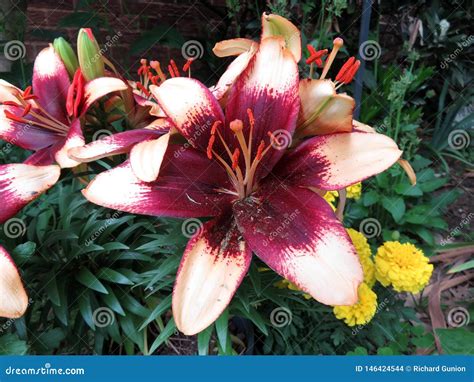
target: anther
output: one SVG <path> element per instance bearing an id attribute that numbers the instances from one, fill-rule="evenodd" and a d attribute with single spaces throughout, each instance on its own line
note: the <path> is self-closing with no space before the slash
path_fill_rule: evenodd
<path id="1" fill-rule="evenodd" d="M 341 81 L 344 76 L 348 71 L 351 67 L 355 61 L 355 57 L 350 57 L 343 65 L 339 71 L 335 79 L 336 81 L 341 82 Z"/>
<path id="2" fill-rule="evenodd" d="M 234 151 L 232 158 L 232 169 L 235 170 L 238 166 L 239 159 L 240 155 L 240 151 L 237 147 Z"/>
<path id="3" fill-rule="evenodd" d="M 208 159 L 212 159 L 212 151 L 215 140 L 215 135 L 211 135 L 211 137 L 210 137 L 207 149 L 207 155 Z"/>
<path id="4" fill-rule="evenodd" d="M 217 128 L 223 123 L 219 120 L 218 120 L 214 122 L 211 129 L 211 135 L 215 135 Z"/>
<path id="5" fill-rule="evenodd" d="M 247 112 L 248 116 L 250 125 L 252 126 L 250 127 L 253 127 L 255 123 L 255 119 L 252 111 L 249 107 L 247 110 Z"/>
<path id="6" fill-rule="evenodd" d="M 24 117 L 29 114 L 30 111 L 32 106 L 31 104 L 27 104 L 22 114 L 22 117 Z"/>
<path id="7" fill-rule="evenodd" d="M 262 140 L 259 145 L 257 150 L 256 159 L 257 161 L 261 160 L 263 151 L 264 151 L 265 147 L 265 142 Z"/>
<path id="8" fill-rule="evenodd" d="M 190 69 L 192 62 L 193 64 L 194 59 L 193 58 L 189 58 L 191 59 L 188 59 L 184 65 L 182 70 L 185 72 L 186 72 Z"/>

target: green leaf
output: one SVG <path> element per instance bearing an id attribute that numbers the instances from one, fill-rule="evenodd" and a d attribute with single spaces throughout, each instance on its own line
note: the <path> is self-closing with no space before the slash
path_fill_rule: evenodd
<path id="1" fill-rule="evenodd" d="M 176 325 L 173 318 L 167 323 L 167 324 L 163 330 L 155 340 L 151 347 L 149 352 L 150 354 L 155 353 L 153 352 L 173 335 L 176 329 Z"/>
<path id="2" fill-rule="evenodd" d="M 423 195 L 423 191 L 420 188 L 418 184 L 414 185 L 411 185 L 411 184 L 407 182 L 403 182 L 396 185 L 394 189 L 396 193 L 406 196 L 419 196 Z"/>
<path id="3" fill-rule="evenodd" d="M 208 355 L 209 351 L 209 345 L 213 330 L 213 326 L 211 324 L 209 327 L 202 331 L 198 334 L 198 354 L 202 356 L 203 355 Z"/>
<path id="4" fill-rule="evenodd" d="M 454 328 L 450 329 L 434 329 L 440 341 L 443 353 L 448 354 L 474 355 L 474 333 L 464 328 Z"/>
<path id="5" fill-rule="evenodd" d="M 25 355 L 28 350 L 28 346 L 26 341 L 20 340 L 17 335 L 8 333 L 9 334 L 3 334 L 0 338 L 0 355 Z"/>
<path id="6" fill-rule="evenodd" d="M 221 316 L 216 320 L 215 324 L 217 336 L 220 345 L 222 349 L 226 349 L 227 347 L 227 343 L 229 335 L 228 330 L 229 309 L 225 309 Z"/>
<path id="7" fill-rule="evenodd" d="M 76 280 L 78 281 L 85 286 L 91 289 L 104 294 L 107 294 L 108 292 L 104 285 L 99 281 L 95 275 L 91 273 L 91 271 L 86 268 L 82 268 L 76 276 Z"/>
<path id="8" fill-rule="evenodd" d="M 461 272 L 467 270 L 473 269 L 474 267 L 474 259 L 461 264 L 457 265 L 451 268 L 448 272 L 449 273 L 454 273 Z"/>
<path id="9" fill-rule="evenodd" d="M 392 197 L 384 196 L 382 199 L 382 204 L 385 209 L 390 213 L 395 221 L 395 222 L 399 222 L 403 216 L 406 208 L 405 205 L 403 198 L 399 197 Z"/>
<path id="10" fill-rule="evenodd" d="M 356 356 L 364 355 L 368 355 L 367 349 L 359 346 L 352 351 L 347 352 L 347 355 L 358 355 Z"/>
<path id="11" fill-rule="evenodd" d="M 48 281 L 47 282 L 44 288 L 49 298 L 54 305 L 59 306 L 61 302 L 60 301 L 59 291 L 58 289 L 56 277 L 55 272 L 49 272 L 47 277 L 46 277 Z"/>
<path id="12" fill-rule="evenodd" d="M 19 245 L 14 249 L 12 254 L 15 259 L 16 260 L 21 263 L 26 261 L 35 253 L 36 247 L 36 243 L 32 242 L 27 242 Z"/>
<path id="13" fill-rule="evenodd" d="M 393 350 L 389 347 L 382 347 L 377 349 L 377 355 L 393 355 Z"/>
<path id="14" fill-rule="evenodd" d="M 439 179 L 435 179 L 424 182 L 419 183 L 419 186 L 423 192 L 428 193 L 438 189 L 443 186 L 447 183 L 449 179 L 447 178 L 437 178 Z"/>
<path id="15" fill-rule="evenodd" d="M 159 316 L 170 309 L 171 307 L 172 295 L 170 294 L 161 301 L 155 308 L 149 316 L 142 325 L 141 324 L 140 330 L 142 330 Z"/>
<path id="16" fill-rule="evenodd" d="M 91 329 L 95 330 L 95 325 L 94 323 L 92 310 L 89 293 L 81 293 L 78 298 L 78 301 L 80 312 L 83 318 L 86 323 Z"/>
<path id="17" fill-rule="evenodd" d="M 134 283 L 128 278 L 122 274 L 112 269 L 104 267 L 99 270 L 97 274 L 99 278 L 107 281 L 119 284 L 128 285 L 133 285 Z"/>
<path id="18" fill-rule="evenodd" d="M 107 294 L 101 295 L 102 300 L 114 311 L 119 314 L 125 317 L 125 313 L 112 288 L 108 286 L 107 289 L 109 293 Z"/>
<path id="19" fill-rule="evenodd" d="M 363 205 L 367 207 L 376 203 L 379 201 L 379 194 L 374 190 L 370 190 L 368 191 L 363 193 L 361 198 L 362 202 Z"/>

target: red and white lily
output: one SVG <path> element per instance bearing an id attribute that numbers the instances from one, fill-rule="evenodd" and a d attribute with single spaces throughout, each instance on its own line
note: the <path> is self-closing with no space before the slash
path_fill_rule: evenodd
<path id="1" fill-rule="evenodd" d="M 213 217 L 188 243 L 178 272 L 173 295 L 173 315 L 178 328 L 186 334 L 195 334 L 209 326 L 225 309 L 248 270 L 253 253 L 274 270 L 322 303 L 330 305 L 351 305 L 358 301 L 357 289 L 364 276 L 354 248 L 344 228 L 324 199 L 310 189 L 330 190 L 341 189 L 381 172 L 397 161 L 401 153 L 394 141 L 383 135 L 355 131 L 312 137 L 292 146 L 290 141 L 296 130 L 300 107 L 297 47 L 279 31 L 263 36 L 255 53 L 226 91 L 224 110 L 217 99 L 201 82 L 188 78 L 173 78 L 151 89 L 161 108 L 182 136 L 189 141 L 185 144 L 160 144 L 155 141 L 142 143 L 153 146 L 142 155 L 96 177 L 83 193 L 88 200 L 99 205 L 132 213 L 186 218 Z M 157 180 L 144 181 L 147 176 Z"/>
<path id="2" fill-rule="evenodd" d="M 119 79 L 107 77 L 98 78 L 86 83 L 81 73 L 77 71 L 71 84 L 67 70 L 52 46 L 42 50 L 35 60 L 32 86 L 23 91 L 0 79 L 0 138 L 12 144 L 35 152 L 22 164 L 10 164 L 0 166 L 0 193 L 3 204 L 0 214 L 0 222 L 4 221 L 15 214 L 29 202 L 33 200 L 57 182 L 60 174 L 60 168 L 72 168 L 80 163 L 72 159 L 66 154 L 70 148 L 84 145 L 80 119 L 94 102 L 105 95 L 126 88 L 125 83 Z"/>
<path id="3" fill-rule="evenodd" d="M 16 267 L 6 250 L 0 245 L 0 270 L 1 268 L 0 277 L 0 317 L 11 318 L 18 318 L 22 316 L 26 310 L 28 305 L 28 298 L 23 286 L 20 276 Z"/>

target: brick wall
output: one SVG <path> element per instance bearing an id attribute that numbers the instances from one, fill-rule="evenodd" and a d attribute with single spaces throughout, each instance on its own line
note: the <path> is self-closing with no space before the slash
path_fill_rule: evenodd
<path id="1" fill-rule="evenodd" d="M 27 2 L 25 43 L 27 48 L 27 57 L 31 62 L 38 52 L 52 40 L 56 34 L 60 34 L 74 44 L 76 40 L 78 28 L 86 22 L 92 24 L 100 24 L 97 38 L 102 47 L 109 39 L 113 41 L 105 54 L 123 71 L 137 67 L 138 58 L 130 54 L 130 49 L 134 41 L 148 31 L 158 26 L 168 25 L 174 27 L 187 40 L 194 39 L 205 42 L 208 38 L 221 39 L 223 30 L 227 30 L 225 0 L 195 1 L 182 1 L 162 0 L 158 1 L 142 0 L 102 0 L 94 1 L 92 6 L 85 8 L 78 8 L 78 0 L 34 0 Z M 175 58 L 180 65 L 184 62 L 179 47 L 172 48 L 162 45 L 167 36 L 163 35 L 162 39 L 158 39 L 151 49 L 140 55 L 150 59 L 158 59 L 167 63 L 170 58 Z M 76 18 L 80 15 L 76 12 L 86 12 L 84 20 L 79 20 L 75 27 L 63 26 L 66 19 Z M 106 23 L 96 21 L 101 18 Z"/>

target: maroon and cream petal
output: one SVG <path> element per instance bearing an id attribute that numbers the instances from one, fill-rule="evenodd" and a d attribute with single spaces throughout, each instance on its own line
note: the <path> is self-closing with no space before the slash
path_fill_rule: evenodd
<path id="1" fill-rule="evenodd" d="M 28 298 L 25 290 L 23 286 L 21 278 L 13 261 L 5 249 L 0 245 L 0 270 L 1 268 L 0 277 L 0 317 L 15 319 L 21 317 L 25 312 L 28 306 Z"/>
<path id="2" fill-rule="evenodd" d="M 209 140 L 211 128 L 216 121 L 224 122 L 224 116 L 221 108 L 218 102 L 206 86 L 198 81 L 190 78 L 180 77 L 168 79 L 159 86 L 152 85 L 150 89 L 162 109 L 179 131 L 188 141 L 194 147 L 206 150 Z"/>
<path id="3" fill-rule="evenodd" d="M 400 157 L 402 153 L 392 139 L 382 134 L 355 132 L 318 136 L 307 140 L 281 160 L 274 172 L 276 176 L 298 186 L 318 188 L 324 190 L 338 190 L 364 180 L 385 170 L 394 164 Z"/>
<path id="4" fill-rule="evenodd" d="M 20 89 L 6 81 L 2 79 L 0 79 L 0 103 L 7 102 L 18 102 L 18 99 L 22 93 Z"/>
<path id="5" fill-rule="evenodd" d="M 62 168 L 72 168 L 78 166 L 81 162 L 71 159 L 68 155 L 68 151 L 71 149 L 84 146 L 85 142 L 82 131 L 80 120 L 76 118 L 76 120 L 72 122 L 70 129 L 66 138 L 57 148 L 54 154 L 55 159 L 57 163 Z"/>
<path id="6" fill-rule="evenodd" d="M 38 103 L 49 113 L 55 118 L 62 122 L 67 124 L 66 105 L 67 94 L 70 84 L 69 75 L 60 57 L 56 54 L 52 44 L 39 53 L 35 60 L 33 72 L 33 92 L 38 98 Z"/>
<path id="7" fill-rule="evenodd" d="M 262 41 L 266 38 L 274 36 L 282 36 L 285 40 L 286 47 L 291 51 L 296 62 L 299 62 L 301 58 L 301 34 L 298 28 L 292 23 L 284 17 L 274 14 L 269 14 L 263 13 L 262 20 Z"/>
<path id="8" fill-rule="evenodd" d="M 253 112 L 255 123 L 252 139 L 252 157 L 255 157 L 258 147 L 262 140 L 268 145 L 270 143 L 269 132 L 286 140 L 289 146 L 295 128 L 299 108 L 298 85 L 298 69 L 294 58 L 290 51 L 286 49 L 283 37 L 270 37 L 263 40 L 257 52 L 246 69 L 231 89 L 228 97 L 226 109 L 226 119 L 228 123 L 236 119 L 242 120 L 244 124 L 244 137 L 249 137 L 250 127 L 247 110 L 249 109 Z M 271 149 L 265 156 L 259 166 L 259 177 L 266 175 L 273 166 L 283 154 L 286 147 L 277 145 L 278 149 Z M 232 150 L 239 146 L 235 137 L 230 129 L 225 129 L 226 140 L 230 145 Z"/>
<path id="9" fill-rule="evenodd" d="M 296 135 L 300 137 L 346 132 L 351 132 L 353 127 L 353 113 L 355 106 L 355 102 L 353 98 L 345 94 L 337 94 L 333 82 L 329 80 L 319 80 L 305 79 L 300 81 L 299 91 L 301 104 Z"/>
<path id="10" fill-rule="evenodd" d="M 236 38 L 234 39 L 224 40 L 216 43 L 213 49 L 213 53 L 218 57 L 238 56 L 244 53 L 254 49 L 257 44 L 256 42 L 250 39 L 242 38 Z"/>
<path id="11" fill-rule="evenodd" d="M 58 144 L 53 145 L 53 146 L 41 149 L 35 152 L 26 159 L 23 163 L 26 164 L 40 166 L 44 166 L 56 164 L 56 160 L 54 156 L 55 151 Z"/>
<path id="12" fill-rule="evenodd" d="M 130 161 L 131 167 L 136 177 L 145 182 L 151 182 L 157 179 L 163 162 L 164 156 L 167 150 L 171 134 L 167 133 L 156 139 L 139 143 L 132 148 L 130 155 Z"/>
<path id="13" fill-rule="evenodd" d="M 112 77 L 100 77 L 86 83 L 84 87 L 84 104 L 81 110 L 81 115 L 85 113 L 91 105 L 99 99 L 110 93 L 127 89 L 127 84 L 120 79 Z"/>
<path id="14" fill-rule="evenodd" d="M 147 183 L 140 180 L 136 177 L 128 161 L 116 168 L 100 174 L 95 178 L 83 192 L 84 196 L 90 201 L 101 206 L 133 213 L 156 216 L 183 217 L 187 218 L 192 217 L 215 216 L 220 214 L 223 208 L 229 205 L 233 199 L 232 195 L 220 192 L 221 187 L 230 187 L 226 172 L 214 161 L 209 161 L 204 154 L 194 149 L 174 145 L 169 147 L 162 164 L 159 178 L 154 182 Z"/>
<path id="15" fill-rule="evenodd" d="M 37 127 L 32 124 L 16 122 L 6 117 L 5 111 L 7 111 L 18 116 L 22 116 L 23 109 L 13 106 L 0 105 L 0 139 L 4 140 L 13 145 L 29 150 L 36 151 L 52 145 L 62 139 L 61 135 L 60 135 L 48 130 Z"/>
<path id="16" fill-rule="evenodd" d="M 225 106 L 227 99 L 228 92 L 237 79 L 247 67 L 250 61 L 255 54 L 258 48 L 258 43 L 253 43 L 249 48 L 249 50 L 243 52 L 237 57 L 232 62 L 221 77 L 216 85 L 210 88 L 210 92 L 211 91 L 215 98 L 219 100 L 221 105 Z"/>
<path id="17" fill-rule="evenodd" d="M 194 335 L 205 329 L 217 319 L 228 305 L 247 272 L 251 263 L 252 253 L 243 239 L 230 213 L 227 213 L 203 225 L 189 242 L 183 256 L 177 276 L 174 288 L 172 306 L 174 318 L 178 329 L 186 335 Z"/>
<path id="18" fill-rule="evenodd" d="M 4 222 L 13 216 L 29 203 L 34 200 L 56 183 L 60 175 L 60 167 L 55 165 L 47 166 L 37 166 L 25 164 L 8 164 L 6 165 L 0 165 L 0 200 L 3 202 L 0 210 L 0 223 Z"/>
<path id="19" fill-rule="evenodd" d="M 364 277 L 356 252 L 348 235 L 329 205 L 323 198 L 307 189 L 275 183 L 268 183 L 255 195 L 234 204 L 234 215 L 243 237 L 255 254 L 277 273 L 289 280 L 323 304 L 332 305 L 352 305 L 358 301 L 357 289 Z"/>
<path id="20" fill-rule="evenodd" d="M 162 131 L 147 129 L 138 129 L 115 134 L 99 139 L 84 146 L 72 148 L 68 152 L 68 156 L 72 159 L 81 163 L 90 162 L 106 157 L 129 152 L 133 146 L 140 142 L 152 139 L 156 139 L 162 135 Z"/>

